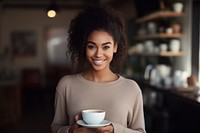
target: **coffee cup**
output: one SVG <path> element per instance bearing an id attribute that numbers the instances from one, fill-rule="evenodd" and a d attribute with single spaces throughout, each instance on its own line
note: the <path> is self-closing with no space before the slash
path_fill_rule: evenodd
<path id="1" fill-rule="evenodd" d="M 106 112 L 104 110 L 94 109 L 86 109 L 88 110 L 84 110 L 83 109 L 82 114 L 83 121 L 89 125 L 98 125 L 99 124 L 104 120 Z"/>

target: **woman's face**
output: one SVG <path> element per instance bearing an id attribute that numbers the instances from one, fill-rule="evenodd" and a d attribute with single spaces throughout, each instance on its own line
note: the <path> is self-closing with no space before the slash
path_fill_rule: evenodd
<path id="1" fill-rule="evenodd" d="M 113 54 L 117 51 L 117 45 L 114 44 L 114 41 L 111 35 L 104 31 L 93 31 L 88 37 L 86 47 L 86 57 L 90 65 L 93 70 L 98 71 L 109 69 L 110 69 L 110 62 L 111 62 L 113 58 Z"/>

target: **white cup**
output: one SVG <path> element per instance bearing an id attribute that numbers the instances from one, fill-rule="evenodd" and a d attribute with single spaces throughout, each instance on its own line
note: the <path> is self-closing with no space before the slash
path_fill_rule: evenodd
<path id="1" fill-rule="evenodd" d="M 188 86 L 187 82 L 187 78 L 189 75 L 186 71 L 176 70 L 174 72 L 173 80 L 173 84 L 176 88 L 183 87 L 187 87 Z"/>
<path id="2" fill-rule="evenodd" d="M 169 76 L 171 72 L 171 67 L 167 65 L 161 64 L 160 64 L 156 66 L 156 68 L 158 72 L 161 79 L 165 79 L 164 78 Z"/>
<path id="3" fill-rule="evenodd" d="M 170 27 L 166 29 L 166 33 L 168 34 L 172 34 L 173 33 L 173 29 Z"/>
<path id="4" fill-rule="evenodd" d="M 106 114 L 104 110 L 92 109 L 86 109 L 88 110 L 83 110 L 82 113 L 82 117 L 84 122 L 85 122 L 89 125 L 97 125 L 101 123 L 104 119 L 105 118 L 105 114 Z"/>
<path id="5" fill-rule="evenodd" d="M 179 2 L 175 3 L 173 5 L 173 10 L 178 13 L 181 13 L 183 10 L 183 3 Z"/>

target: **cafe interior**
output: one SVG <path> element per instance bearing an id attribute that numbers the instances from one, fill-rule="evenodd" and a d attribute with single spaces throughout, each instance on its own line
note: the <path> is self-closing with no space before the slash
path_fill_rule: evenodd
<path id="1" fill-rule="evenodd" d="M 200 4 L 200 0 L 98 0 L 36 0 L 32 1 L 22 0 L 0 0 L 0 133 L 51 133 L 50 125 L 53 119 L 54 107 L 54 98 L 56 86 L 62 76 L 74 73 L 71 64 L 72 61 L 66 57 L 68 28 L 71 20 L 79 11 L 90 5 L 94 4 L 109 5 L 120 11 L 125 19 L 125 32 L 128 44 L 127 59 L 123 67 L 120 71 L 120 74 L 137 82 L 142 90 L 143 96 L 145 123 L 147 133 L 200 133 L 200 83 L 200 51 L 199 44 Z"/>

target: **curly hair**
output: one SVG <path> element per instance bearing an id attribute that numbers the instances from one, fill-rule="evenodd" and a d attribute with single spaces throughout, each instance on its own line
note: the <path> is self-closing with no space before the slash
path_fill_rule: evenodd
<path id="1" fill-rule="evenodd" d="M 86 56 L 86 45 L 87 39 L 90 33 L 96 30 L 100 30 L 104 31 L 108 33 L 113 37 L 114 43 L 118 45 L 118 48 L 116 53 L 114 53 L 113 59 L 110 65 L 111 65 L 111 69 L 115 69 L 118 70 L 122 65 L 126 57 L 126 52 L 127 44 L 124 33 L 124 22 L 120 15 L 112 8 L 108 7 L 96 6 L 90 6 L 83 11 L 79 12 L 79 14 L 71 21 L 68 33 L 69 34 L 68 39 L 68 50 L 67 52 L 70 57 L 71 55 L 71 59 L 73 64 L 78 63 L 77 65 L 79 66 L 83 66 L 87 65 Z"/>

